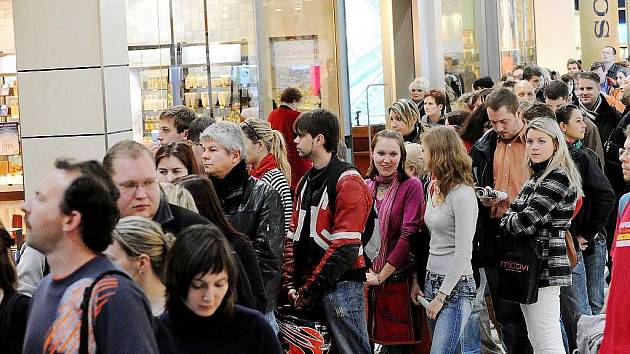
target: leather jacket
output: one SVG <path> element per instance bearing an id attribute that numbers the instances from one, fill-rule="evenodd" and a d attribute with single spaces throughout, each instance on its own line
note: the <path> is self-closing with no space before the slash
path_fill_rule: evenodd
<path id="1" fill-rule="evenodd" d="M 247 236 L 252 243 L 261 271 L 267 297 L 267 312 L 275 309 L 280 289 L 281 275 L 281 265 L 284 242 L 284 211 L 279 193 L 268 184 L 249 175 L 242 186 L 237 187 L 224 197 L 221 201 L 225 216 L 234 228 Z"/>

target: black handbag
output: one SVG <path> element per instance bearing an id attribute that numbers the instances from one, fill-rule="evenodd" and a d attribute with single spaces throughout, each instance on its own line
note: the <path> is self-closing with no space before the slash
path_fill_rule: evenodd
<path id="1" fill-rule="evenodd" d="M 542 269 L 542 255 L 544 242 L 532 237 L 523 238 L 507 235 L 503 235 L 504 241 L 504 252 L 498 256 L 498 282 L 496 292 L 497 296 L 505 300 L 522 304 L 532 304 L 537 302 L 538 298 L 539 282 Z"/>

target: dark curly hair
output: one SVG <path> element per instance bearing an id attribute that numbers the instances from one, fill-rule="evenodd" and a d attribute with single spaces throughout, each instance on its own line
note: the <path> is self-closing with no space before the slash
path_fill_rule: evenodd
<path id="1" fill-rule="evenodd" d="M 83 243 L 94 252 L 99 253 L 105 250 L 112 243 L 112 232 L 120 217 L 119 211 L 116 203 L 120 195 L 118 189 L 108 174 L 100 163 L 94 160 L 75 163 L 69 159 L 56 160 L 55 168 L 69 172 L 79 173 L 80 176 L 73 180 L 65 191 L 59 207 L 64 215 L 69 215 L 74 211 L 80 213 L 81 217 L 80 229 Z"/>

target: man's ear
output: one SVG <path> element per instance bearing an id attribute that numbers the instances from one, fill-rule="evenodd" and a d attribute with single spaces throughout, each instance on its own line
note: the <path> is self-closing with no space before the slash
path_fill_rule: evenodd
<path id="1" fill-rule="evenodd" d="M 64 232 L 68 232 L 73 231 L 79 228 L 81 224 L 82 218 L 82 216 L 80 212 L 76 211 L 70 211 L 72 212 L 68 215 L 64 215 L 62 219 L 62 229 Z"/>
<path id="2" fill-rule="evenodd" d="M 188 134 L 189 130 L 187 128 L 185 131 L 184 129 L 183 136 L 183 140 L 186 141 L 188 140 Z"/>

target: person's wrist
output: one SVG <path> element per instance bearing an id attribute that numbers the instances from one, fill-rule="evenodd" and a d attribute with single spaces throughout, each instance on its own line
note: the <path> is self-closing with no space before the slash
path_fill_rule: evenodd
<path id="1" fill-rule="evenodd" d="M 441 292 L 438 292 L 437 296 L 436 294 L 436 299 L 442 303 L 443 305 L 446 301 L 447 295 Z"/>
<path id="2" fill-rule="evenodd" d="M 380 274 L 381 273 L 376 273 L 376 279 L 378 284 L 381 285 L 383 283 L 384 279 L 383 280 Z"/>

